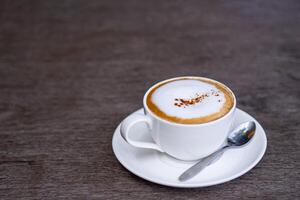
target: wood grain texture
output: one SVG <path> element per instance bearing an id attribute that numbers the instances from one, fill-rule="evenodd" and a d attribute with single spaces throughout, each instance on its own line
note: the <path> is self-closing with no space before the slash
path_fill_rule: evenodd
<path id="1" fill-rule="evenodd" d="M 225 199 L 300 199 L 300 157 L 300 66 L 300 2 L 296 0 L 238 1 L 185 1 L 181 0 L 171 1 L 99 1 L 95 0 L 87 1 L 21 1 L 0 0 L 0 199 L 112 199 L 158 199 L 162 200 Z M 191 75 L 211 77 L 227 84 L 237 94 L 238 106 L 258 119 L 266 130 L 268 141 L 268 147 L 264 158 L 255 168 L 245 175 L 227 183 L 207 188 L 191 189 L 178 189 L 166 187 L 145 181 L 135 176 L 123 168 L 114 157 L 111 146 L 112 135 L 118 123 L 131 112 L 140 108 L 143 94 L 147 88 L 157 81 L 181 75 Z"/>

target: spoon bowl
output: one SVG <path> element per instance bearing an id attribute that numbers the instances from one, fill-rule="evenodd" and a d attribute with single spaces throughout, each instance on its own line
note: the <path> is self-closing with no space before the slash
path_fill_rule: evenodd
<path id="1" fill-rule="evenodd" d="M 252 138 L 253 137 L 256 130 L 256 126 L 254 122 L 253 121 L 249 121 L 241 124 L 232 131 L 228 136 L 227 140 L 228 146 L 241 146 L 249 142 Z"/>

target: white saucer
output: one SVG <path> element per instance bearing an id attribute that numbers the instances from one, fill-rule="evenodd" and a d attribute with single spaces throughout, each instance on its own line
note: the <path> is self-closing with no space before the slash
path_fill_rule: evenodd
<path id="1" fill-rule="evenodd" d="M 244 174 L 254 167 L 261 159 L 265 152 L 267 144 L 267 139 L 264 131 L 260 124 L 251 116 L 245 112 L 237 108 L 236 113 L 236 118 L 233 127 L 243 122 L 252 120 L 256 122 L 257 127 L 255 135 L 249 144 L 242 148 L 230 149 L 225 152 L 220 159 L 206 168 L 193 178 L 185 182 L 179 182 L 177 179 L 181 173 L 191 166 L 194 162 L 181 161 L 173 158 L 165 154 L 152 150 L 137 148 L 133 147 L 124 141 L 120 134 L 120 124 L 116 129 L 113 137 L 112 144 L 113 150 L 117 158 L 122 165 L 134 174 L 142 178 L 155 183 L 168 186 L 186 188 L 210 186 L 226 182 L 236 178 Z M 147 133 L 147 128 L 145 128 L 143 124 L 138 124 L 132 128 L 132 135 L 137 139 L 145 141 L 146 140 L 151 140 Z M 143 108 L 135 112 L 143 113 Z"/>

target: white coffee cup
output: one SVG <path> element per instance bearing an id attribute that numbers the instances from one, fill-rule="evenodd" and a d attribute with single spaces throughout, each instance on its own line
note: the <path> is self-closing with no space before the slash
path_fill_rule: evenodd
<path id="1" fill-rule="evenodd" d="M 148 107 L 146 101 L 148 93 L 158 85 L 168 81 L 184 78 L 182 77 L 177 77 L 160 82 L 151 87 L 145 94 L 143 100 L 144 112 L 145 114 L 134 113 L 126 118 L 121 125 L 121 135 L 128 143 L 135 147 L 152 149 L 169 154 L 171 156 L 181 160 L 197 160 L 210 154 L 217 150 L 225 141 L 234 119 L 234 115 L 236 107 L 236 99 L 233 93 L 232 94 L 234 100 L 234 104 L 230 111 L 220 118 L 209 122 L 198 124 L 184 124 L 174 123 L 161 118 L 154 114 Z M 134 140 L 129 137 L 131 128 L 138 123 L 147 123 L 149 131 L 154 141 L 153 143 Z"/>

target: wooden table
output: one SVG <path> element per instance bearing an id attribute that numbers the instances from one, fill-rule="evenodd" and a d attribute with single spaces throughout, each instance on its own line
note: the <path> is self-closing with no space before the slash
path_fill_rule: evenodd
<path id="1" fill-rule="evenodd" d="M 299 130 L 300 106 L 300 2 L 295 0 L 243 1 L 110 1 L 64 1 L 60 0 L 46 1 L 2 1 L 0 3 L 0 199 L 135 199 L 183 200 L 202 199 L 293 199 L 300 198 L 300 134 Z M 119 122 L 128 114 L 142 107 L 141 101 L 145 90 L 155 82 L 168 78 L 183 75 L 193 75 L 210 77 L 225 83 L 232 88 L 238 98 L 238 107 L 256 117 L 266 130 L 268 141 L 267 151 L 261 162 L 252 170 L 243 176 L 227 183 L 211 187 L 194 189 L 179 189 L 162 186 L 146 181 L 133 175 L 120 165 L 114 156 L 111 145 L 112 135 Z"/>

